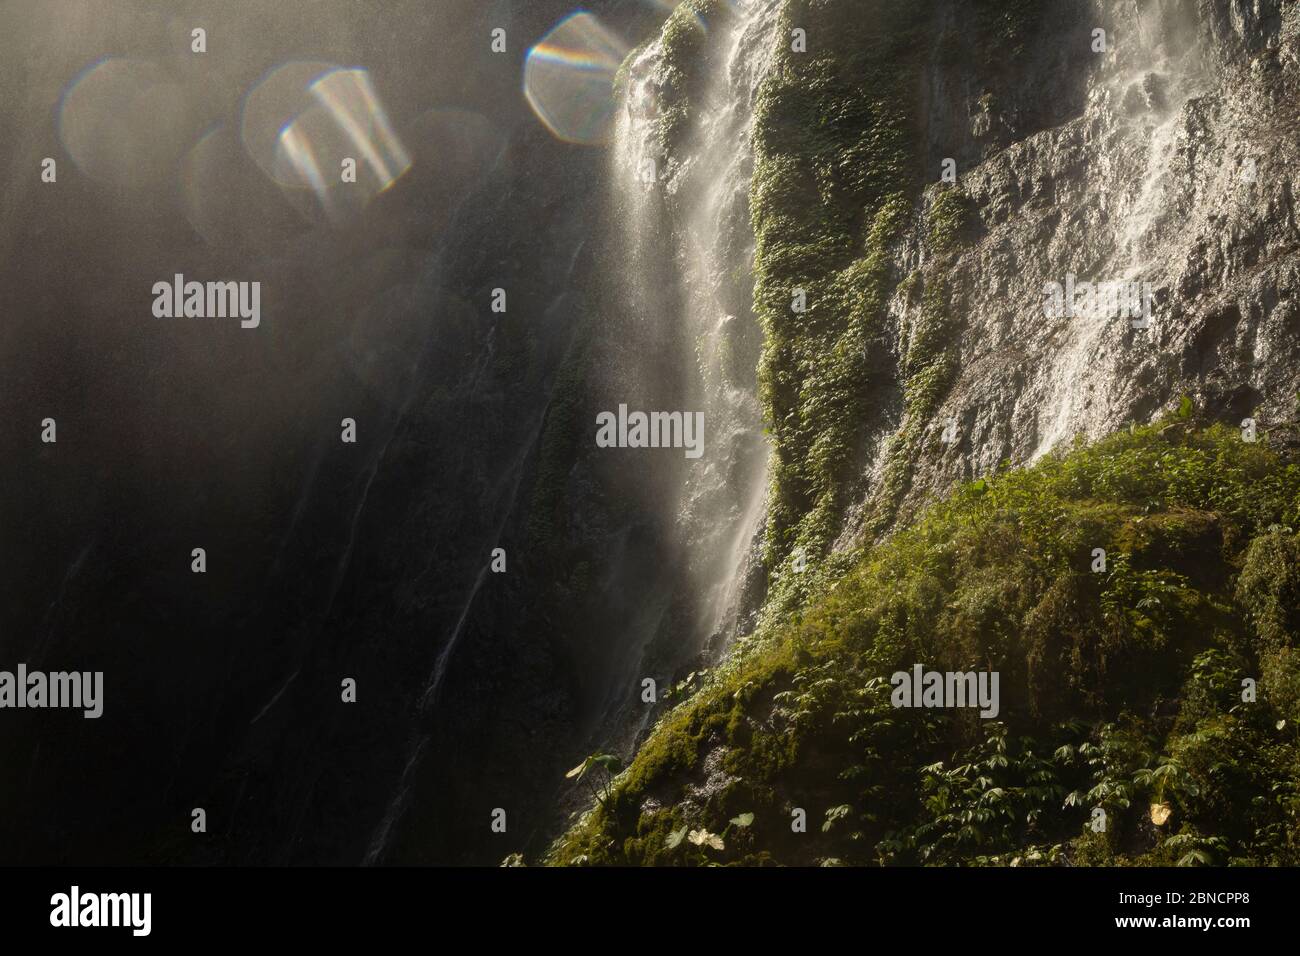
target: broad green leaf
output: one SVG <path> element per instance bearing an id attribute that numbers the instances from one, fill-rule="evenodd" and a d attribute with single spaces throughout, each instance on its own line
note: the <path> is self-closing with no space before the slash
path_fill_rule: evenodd
<path id="1" fill-rule="evenodd" d="M 594 764 L 600 766 L 612 775 L 616 774 L 622 769 L 620 760 L 615 755 L 603 754 L 592 758 Z"/>
<path id="2" fill-rule="evenodd" d="M 721 837 L 708 831 L 707 829 L 690 831 L 688 839 L 694 844 L 698 846 L 702 846 L 706 845 L 718 850 L 722 850 L 725 848 Z"/>

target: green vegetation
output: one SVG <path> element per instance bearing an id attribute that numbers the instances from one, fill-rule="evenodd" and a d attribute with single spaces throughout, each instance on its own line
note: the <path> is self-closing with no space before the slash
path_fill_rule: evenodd
<path id="1" fill-rule="evenodd" d="M 914 326 L 902 329 L 903 347 L 900 369 L 904 382 L 904 416 L 899 430 L 891 436 L 885 451 L 886 463 L 881 487 L 877 491 L 869 530 L 878 535 L 890 527 L 896 517 L 899 504 L 909 484 L 913 462 L 922 449 L 926 431 L 953 381 L 957 369 L 956 333 L 948 305 L 948 291 L 941 272 L 929 269 L 930 281 L 925 280 L 926 272 L 913 273 L 923 285 L 919 316 Z"/>
<path id="2" fill-rule="evenodd" d="M 941 256 L 958 249 L 969 236 L 973 226 L 978 220 L 978 211 L 972 199 L 959 186 L 939 190 L 930 211 L 929 221 L 930 225 L 929 244 L 932 252 Z"/>
<path id="3" fill-rule="evenodd" d="M 795 54 L 783 42 L 776 67 L 760 91 L 755 117 L 755 171 L 751 188 L 751 211 L 756 240 L 755 306 L 766 336 L 759 381 L 774 446 L 767 559 L 773 567 L 798 546 L 813 558 L 825 554 L 837 533 L 861 456 L 860 427 L 875 378 L 872 355 L 889 354 L 887 302 L 896 282 L 888 253 L 907 227 L 918 183 L 914 179 L 916 138 L 909 116 L 929 4 L 867 3 L 868 9 L 832 9 L 830 5 L 793 0 L 786 4 L 778 36 L 787 37 L 796 23 L 816 39 L 807 53 Z M 796 312 L 791 305 L 797 289 L 806 296 L 806 311 Z"/>
<path id="4" fill-rule="evenodd" d="M 603 807 L 610 795 L 610 789 L 613 779 L 621 769 L 621 763 L 615 755 L 601 753 L 590 755 L 581 763 L 566 774 L 566 778 L 586 783 L 598 805 Z M 598 787 L 593 778 L 598 770 L 604 772 L 604 782 Z"/>
<path id="5" fill-rule="evenodd" d="M 1198 430 L 1186 415 L 963 486 L 889 541 L 821 576 L 806 604 L 705 679 L 697 691 L 665 716 L 606 797 L 552 847 L 548 861 L 557 864 L 1152 864 L 1300 864 L 1300 468 L 1221 425 Z M 935 670 L 1000 672 L 1001 713 L 991 721 L 968 709 L 894 709 L 889 675 L 918 663 Z M 795 808 L 806 811 L 806 833 L 791 832 Z"/>
<path id="6" fill-rule="evenodd" d="M 913 123 L 929 70 L 985 79 L 979 103 L 988 110 L 1006 91 L 1007 69 L 1041 25 L 1043 6 L 1033 0 L 974 0 L 951 17 L 934 18 L 938 5 L 930 2 L 845 4 L 786 0 L 776 66 L 760 92 L 756 109 L 751 210 L 756 239 L 755 306 L 766 336 L 759 381 L 774 448 L 766 546 L 774 606 L 782 614 L 804 598 L 806 578 L 780 574 L 781 565 L 798 548 L 815 562 L 842 535 L 847 505 L 868 498 L 866 533 L 877 537 L 892 527 L 939 410 L 954 380 L 957 337 L 962 324 L 961 301 L 947 274 L 953 256 L 975 238 L 980 211 L 960 187 L 936 187 L 931 202 L 921 202 L 923 135 Z M 864 488 L 866 421 L 880 420 L 879 406 L 902 388 L 902 416 L 884 450 L 886 464 L 879 488 Z M 924 247 L 923 267 L 904 278 L 897 269 L 900 240 L 919 231 Z M 896 329 L 887 305 L 897 292 L 921 306 Z M 808 31 L 808 53 L 793 53 L 786 41 L 795 25 Z M 807 311 L 795 312 L 791 299 L 801 290 Z"/>
<path id="7" fill-rule="evenodd" d="M 753 140 L 755 166 L 749 203 L 755 237 L 754 306 L 765 336 L 758 380 L 773 452 L 765 558 L 770 573 L 768 618 L 779 617 L 800 604 L 823 573 L 850 504 L 871 494 L 867 531 L 876 536 L 891 526 L 910 483 L 912 468 L 953 380 L 956 338 L 962 319 L 945 274 L 951 256 L 973 238 L 979 211 L 961 188 L 938 188 L 932 202 L 921 204 L 921 135 L 914 125 L 917 92 L 935 54 L 928 40 L 937 4 L 865 0 L 865 5 L 786 0 L 772 69 L 756 98 Z M 727 36 L 728 6 L 713 0 L 686 0 L 670 16 L 659 38 L 657 119 L 660 143 L 669 158 L 688 146 L 700 87 L 716 69 L 717 39 Z M 985 53 L 1014 43 L 1033 25 L 1033 5 L 978 3 L 964 14 L 953 44 L 953 63 L 976 64 Z M 902 390 L 903 415 L 888 443 L 883 485 L 875 490 L 864 487 L 868 432 L 862 427 Z M 919 226 L 927 264 L 907 277 L 919 306 L 905 317 L 901 336 L 888 306 L 900 283 L 895 252 Z M 782 573 L 795 552 L 801 552 L 814 574 Z M 808 32 L 807 52 L 794 53 L 788 40 L 795 25 Z"/>

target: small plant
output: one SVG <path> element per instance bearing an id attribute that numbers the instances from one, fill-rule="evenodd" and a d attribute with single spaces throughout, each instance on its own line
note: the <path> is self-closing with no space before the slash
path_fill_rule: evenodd
<path id="1" fill-rule="evenodd" d="M 1164 842 L 1163 849 L 1180 855 L 1175 864 L 1180 867 L 1199 866 L 1213 866 L 1226 855 L 1228 850 L 1225 840 L 1217 837 L 1203 837 L 1189 833 L 1181 833 L 1170 837 Z"/>
<path id="2" fill-rule="evenodd" d="M 706 829 L 690 830 L 688 837 L 689 841 L 694 845 L 702 847 L 707 846 L 720 851 L 725 849 L 725 844 L 721 835 L 712 833 Z"/>
<path id="3" fill-rule="evenodd" d="M 682 844 L 684 839 L 699 849 L 692 857 L 690 861 L 700 865 L 716 865 L 704 851 L 710 849 L 721 852 L 726 850 L 725 839 L 733 827 L 746 828 L 752 824 L 755 817 L 753 812 L 745 812 L 730 819 L 727 826 L 719 835 L 703 827 L 696 829 L 684 826 L 669 833 L 665 841 L 665 847 L 670 850 L 675 849 Z"/>
<path id="4" fill-rule="evenodd" d="M 604 809 L 611 794 L 612 781 L 621 770 L 621 763 L 617 757 L 609 754 L 589 755 L 583 762 L 566 773 L 566 779 L 573 779 L 577 781 L 585 781 L 599 805 Z M 603 770 L 605 775 L 602 787 L 598 788 L 592 778 L 596 769 Z"/>
<path id="5" fill-rule="evenodd" d="M 1176 795 L 1197 796 L 1199 789 L 1178 760 L 1162 755 L 1154 766 L 1140 769 L 1134 775 L 1134 785 L 1144 788 L 1150 793 L 1151 819 L 1156 826 L 1162 826 L 1169 820 L 1173 810 L 1171 801 Z"/>

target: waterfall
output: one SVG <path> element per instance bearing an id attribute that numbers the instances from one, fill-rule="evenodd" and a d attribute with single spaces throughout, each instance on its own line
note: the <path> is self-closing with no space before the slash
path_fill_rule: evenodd
<path id="1" fill-rule="evenodd" d="M 733 636 L 743 607 L 743 570 L 765 515 L 768 451 L 756 389 L 756 369 L 761 333 L 752 310 L 753 236 L 749 221 L 748 197 L 753 161 L 750 137 L 755 95 L 774 58 L 774 37 L 783 0 L 751 0 L 718 28 L 726 33 L 710 37 L 716 68 L 697 107 L 689 147 L 657 169 L 653 182 L 642 182 L 641 161 L 649 156 L 660 162 L 647 77 L 662 51 L 656 41 L 635 57 L 609 156 L 616 235 L 624 250 L 623 304 L 632 325 L 650 323 L 690 346 L 670 357 L 690 403 L 678 410 L 705 414 L 705 454 L 691 465 L 665 516 L 670 537 L 689 562 L 689 625 L 684 630 L 670 606 L 680 597 L 668 591 L 643 596 L 641 613 L 629 621 L 601 694 L 603 699 L 585 729 L 600 747 L 624 747 L 639 738 L 654 712 L 630 692 L 647 673 L 647 648 L 667 630 L 683 661 L 713 640 L 718 645 Z M 385 813 L 373 833 L 364 863 L 380 863 L 409 802 L 417 770 L 430 753 L 430 734 L 421 731 L 411 740 L 404 769 Z M 417 708 L 422 720 L 434 719 L 441 684 L 487 570 L 484 566 L 470 590 L 458 620 L 433 665 Z M 627 359 L 625 382 L 638 379 L 634 349 Z M 515 479 L 520 473 L 536 433 L 522 451 Z M 651 396 L 662 383 L 652 377 L 645 392 Z M 678 456 L 664 466 L 683 467 Z"/>
<path id="2" fill-rule="evenodd" d="M 752 308 L 754 240 L 749 213 L 749 191 L 753 168 L 751 133 L 757 92 L 774 63 L 782 0 L 751 0 L 732 5 L 733 15 L 721 23 L 698 27 L 720 32 L 707 38 L 710 74 L 691 104 L 692 126 L 683 144 L 666 155 L 661 149 L 657 127 L 657 71 L 664 55 L 662 40 L 651 43 L 631 61 L 610 157 L 614 211 L 627 265 L 624 292 L 629 309 L 644 323 L 673 323 L 677 340 L 686 343 L 678 359 L 690 410 L 705 413 L 706 454 L 687 471 L 666 521 L 688 564 L 690 613 L 649 615 L 625 655 L 623 675 L 612 680 L 604 714 L 596 729 L 633 725 L 634 740 L 646 728 L 653 710 L 637 702 L 640 712 L 627 721 L 629 689 L 654 665 L 646 659 L 647 648 L 664 627 L 673 627 L 672 641 L 681 662 L 707 648 L 715 653 L 742 628 L 745 570 L 766 512 L 768 449 L 755 379 L 762 334 Z"/>

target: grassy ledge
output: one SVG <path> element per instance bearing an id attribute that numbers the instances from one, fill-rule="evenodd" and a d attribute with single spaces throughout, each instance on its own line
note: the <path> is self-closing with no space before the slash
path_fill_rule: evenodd
<path id="1" fill-rule="evenodd" d="M 760 645 L 738 656 L 662 720 L 609 795 L 553 845 L 546 860 L 559 865 L 828 864 L 1300 864 L 1300 525 L 1300 468 L 1223 426 L 1197 427 L 1186 417 L 1120 434 L 962 487 L 903 531 L 816 586 L 806 603 Z M 939 670 L 997 670 L 1001 676 L 1001 713 L 993 721 L 970 710 L 893 709 L 888 676 L 917 663 Z M 806 833 L 791 831 L 796 809 L 806 812 Z M 1242 700 L 1244 679 L 1255 681 L 1255 700 Z M 1097 548 L 1106 550 L 1106 570 L 1093 571 Z M 1106 830 L 1093 829 L 1100 809 Z"/>

